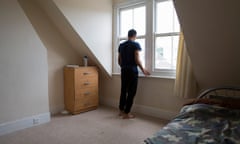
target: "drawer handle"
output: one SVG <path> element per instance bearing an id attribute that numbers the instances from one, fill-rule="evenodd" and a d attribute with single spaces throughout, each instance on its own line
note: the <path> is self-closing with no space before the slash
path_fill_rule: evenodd
<path id="1" fill-rule="evenodd" d="M 85 92 L 84 95 L 86 96 L 92 94 L 89 92 Z"/>
<path id="2" fill-rule="evenodd" d="M 89 72 L 84 72 L 83 75 L 88 75 L 92 73 Z"/>
<path id="3" fill-rule="evenodd" d="M 90 85 L 90 83 L 89 82 L 85 82 L 84 85 L 87 86 L 85 85 Z"/>

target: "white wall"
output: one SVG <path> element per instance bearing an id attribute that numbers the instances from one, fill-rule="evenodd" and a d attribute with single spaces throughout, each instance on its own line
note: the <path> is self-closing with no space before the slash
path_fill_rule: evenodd
<path id="1" fill-rule="evenodd" d="M 72 27 L 82 39 L 89 49 L 94 55 L 99 63 L 109 75 L 112 73 L 112 0 L 97 0 L 99 1 L 91 0 L 53 0 L 56 5 L 65 17 Z"/>
<path id="2" fill-rule="evenodd" d="M 173 94 L 174 84 L 174 80 L 172 79 L 150 78 L 149 76 L 148 78 L 140 77 L 139 79 L 138 86 L 137 95 L 136 93 L 135 102 L 133 108 L 137 106 L 152 108 L 157 110 L 162 111 L 173 113 L 177 113 L 185 102 L 186 102 L 186 100 L 174 96 Z M 110 105 L 117 107 L 118 107 L 119 98 L 120 94 L 121 82 L 120 76 L 114 76 L 111 78 L 104 77 L 102 74 L 101 79 L 100 88 L 101 92 L 100 97 L 101 95 L 101 102 L 105 104 Z"/>
<path id="3" fill-rule="evenodd" d="M 18 4 L 17 0 L 0 0 L 0 5 L 0 68 L 0 124 L 13 121 L 27 117 L 40 114 L 49 112 L 48 93 L 48 74 L 47 57 L 47 53 L 45 48 L 38 37 L 31 24 Z"/>
<path id="4" fill-rule="evenodd" d="M 201 89 L 206 88 L 217 86 L 222 86 L 229 85 L 240 86 L 240 56 L 239 58 L 240 50 L 240 43 L 239 39 L 240 25 L 240 0 L 233 0 L 229 1 L 223 0 L 214 1 L 210 0 L 193 1 L 185 0 L 176 0 L 175 2 L 176 8 L 179 18 L 185 37 L 186 42 L 190 57 L 192 61 L 193 67 L 194 72 Z"/>
<path id="5" fill-rule="evenodd" d="M 81 64 L 82 60 L 80 55 L 63 36 L 57 28 L 52 22 L 44 11 L 36 1 L 28 0 L 19 0 L 19 2 L 23 8 L 25 12 L 35 29 L 37 33 L 47 50 L 48 66 L 48 84 L 49 92 L 48 90 L 49 100 L 50 112 L 53 114 L 58 113 L 64 109 L 64 92 L 63 88 L 64 83 L 63 78 L 63 67 L 68 64 Z"/>
<path id="6" fill-rule="evenodd" d="M 92 1 L 93 2 L 79 1 L 60 1 L 61 7 L 58 7 L 54 1 L 50 0 L 34 0 L 36 1 L 28 0 L 19 0 L 20 3 L 24 10 L 34 27 L 42 41 L 47 49 L 48 54 L 49 82 L 49 91 L 50 109 L 51 113 L 56 113 L 64 109 L 63 92 L 63 73 L 62 69 L 64 65 L 69 64 L 80 64 L 81 66 L 83 56 L 87 54 L 90 58 L 90 65 L 98 65 L 103 71 L 107 70 L 111 70 L 111 53 L 111 45 L 112 41 L 111 36 L 112 3 L 108 0 L 101 1 L 102 6 L 96 9 L 96 3 Z M 75 25 L 79 26 L 80 25 L 81 30 L 86 31 L 87 29 L 91 29 L 87 33 L 87 37 L 82 37 L 82 34 L 75 30 Z M 95 50 L 92 50 L 86 43 L 82 38 L 86 38 L 84 40 L 95 40 L 89 42 L 91 47 L 93 43 Z M 69 19 L 62 14 L 69 13 L 74 16 L 73 19 Z M 100 65 L 105 62 L 103 61 L 107 61 L 107 69 Z M 97 26 L 93 27 L 91 25 L 93 20 L 97 22 Z M 104 33 L 104 36 L 95 35 L 100 33 Z M 100 59 L 95 58 L 101 55 Z M 89 18 L 85 19 L 88 14 Z M 77 18 L 77 15 L 82 16 Z M 105 21 L 99 21 L 99 19 L 103 20 Z M 71 25 L 71 21 L 74 25 Z M 62 9 L 58 9 L 62 7 Z"/>

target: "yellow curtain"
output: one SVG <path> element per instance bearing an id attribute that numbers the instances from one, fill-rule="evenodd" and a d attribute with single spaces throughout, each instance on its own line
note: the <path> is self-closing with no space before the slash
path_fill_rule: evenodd
<path id="1" fill-rule="evenodd" d="M 191 61 L 187 51 L 184 39 L 184 36 L 182 32 L 180 34 L 179 43 L 178 56 L 177 63 L 176 76 L 174 93 L 175 95 L 176 96 L 184 98 L 192 98 L 197 97 L 197 82 L 194 76 Z"/>

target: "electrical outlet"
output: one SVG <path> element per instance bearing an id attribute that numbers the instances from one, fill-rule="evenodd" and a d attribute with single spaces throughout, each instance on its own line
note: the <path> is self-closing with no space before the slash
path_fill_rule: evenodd
<path id="1" fill-rule="evenodd" d="M 33 119 L 33 123 L 34 125 L 38 125 L 40 123 L 40 119 L 36 117 L 34 118 Z"/>

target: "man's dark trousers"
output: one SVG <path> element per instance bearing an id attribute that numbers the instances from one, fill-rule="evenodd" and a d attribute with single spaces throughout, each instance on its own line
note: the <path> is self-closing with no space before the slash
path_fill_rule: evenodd
<path id="1" fill-rule="evenodd" d="M 130 112 L 131 108 L 133 103 L 134 97 L 136 93 L 138 81 L 138 71 L 136 71 L 136 68 L 122 68 L 121 71 L 121 91 L 119 107 L 120 110 L 125 112 L 126 114 Z"/>

